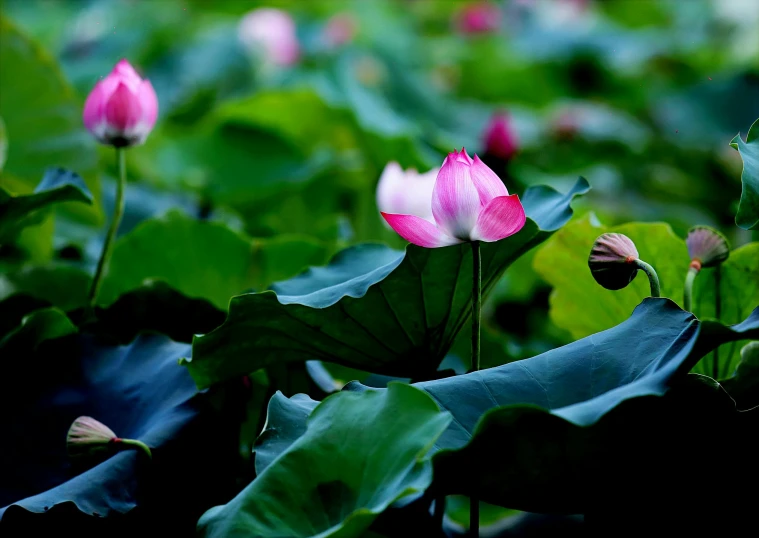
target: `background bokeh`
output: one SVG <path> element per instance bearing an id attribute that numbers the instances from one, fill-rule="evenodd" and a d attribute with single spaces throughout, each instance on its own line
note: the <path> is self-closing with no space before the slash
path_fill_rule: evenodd
<path id="1" fill-rule="evenodd" d="M 490 159 L 512 192 L 521 193 L 527 186 L 544 183 L 565 191 L 580 175 L 590 180 L 593 190 L 575 208 L 610 226 L 630 221 L 665 221 L 681 236 L 695 223 L 720 228 L 736 246 L 751 240 L 752 234 L 733 225 L 740 188 L 741 158 L 727 143 L 759 116 L 759 0 L 512 0 L 486 3 L 487 24 L 466 26 L 465 12 L 483 3 L 415 0 L 253 2 L 240 0 L 4 0 L 0 5 L 8 23 L 37 43 L 33 59 L 4 31 L 10 52 L 0 65 L 3 84 L 0 111 L 10 141 L 2 185 L 15 193 L 31 192 L 48 165 L 63 165 L 83 175 L 96 196 L 95 208 L 62 210 L 38 232 L 27 231 L 19 253 L 3 252 L 4 257 L 70 265 L 91 270 L 99 255 L 105 223 L 113 205 L 115 160 L 111 148 L 97 146 L 81 126 L 81 107 L 89 90 L 121 58 L 128 58 L 154 85 L 161 105 L 157 126 L 145 145 L 129 151 L 127 214 L 119 233 L 127 233 L 143 220 L 176 209 L 194 217 L 218 221 L 258 239 L 293 233 L 321 242 L 330 251 L 361 241 L 382 241 L 402 249 L 404 243 L 382 224 L 375 202 L 375 185 L 384 166 L 393 160 L 422 171 L 440 165 L 445 153 L 459 147 L 484 155 L 484 130 L 494 112 L 507 112 L 518 141 L 518 151 L 509 161 Z M 488 302 L 486 343 L 512 358 L 526 357 L 571 340 L 571 334 L 547 321 L 549 286 L 537 275 L 531 254 L 512 267 Z M 281 8 L 294 18 L 300 52 L 294 63 L 279 65 L 240 38 L 242 16 L 261 6 Z"/>

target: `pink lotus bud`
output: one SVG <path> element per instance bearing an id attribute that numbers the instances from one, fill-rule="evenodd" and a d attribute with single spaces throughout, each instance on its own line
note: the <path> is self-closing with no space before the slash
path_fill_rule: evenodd
<path id="1" fill-rule="evenodd" d="M 438 174 L 432 191 L 431 202 L 432 219 L 413 214 L 393 214 L 382 211 L 382 215 L 391 227 L 407 241 L 423 247 L 434 248 L 470 241 L 494 242 L 517 233 L 524 225 L 527 219 L 518 195 L 510 195 L 500 178 L 475 155 L 473 160 L 462 147 L 462 152 L 455 151 L 447 156 Z M 411 194 L 419 197 L 421 204 L 422 195 Z"/>
<path id="2" fill-rule="evenodd" d="M 276 65 L 285 66 L 293 65 L 298 60 L 300 53 L 299 43 L 297 38 L 295 22 L 287 12 L 273 8 L 259 8 L 251 11 L 241 19 L 238 30 L 238 36 L 242 44 L 251 51 L 262 51 L 266 60 Z"/>
<path id="3" fill-rule="evenodd" d="M 518 149 L 518 141 L 517 136 L 508 115 L 504 113 L 493 115 L 484 133 L 484 141 L 487 153 L 504 160 L 508 160 L 512 158 Z"/>
<path id="4" fill-rule="evenodd" d="M 84 105 L 83 120 L 86 127 L 101 143 L 118 147 L 125 147 L 143 143 L 155 124 L 158 113 L 158 100 L 150 81 L 141 78 L 127 60 L 122 59 L 106 77 L 98 82 L 88 96 Z"/>
<path id="5" fill-rule="evenodd" d="M 501 13 L 497 6 L 489 2 L 476 2 L 465 6 L 456 14 L 456 24 L 458 28 L 462 33 L 469 34 L 490 33 L 499 30 Z"/>
<path id="6" fill-rule="evenodd" d="M 111 448 L 112 441 L 117 438 L 116 434 L 109 428 L 100 422 L 90 417 L 83 416 L 76 419 L 71 426 L 67 435 L 67 449 L 70 456 L 74 457 L 91 455 L 107 451 Z"/>
<path id="7" fill-rule="evenodd" d="M 358 27 L 357 21 L 353 15 L 349 13 L 340 13 L 331 17 L 328 21 L 324 29 L 323 38 L 328 46 L 334 48 L 341 46 L 352 41 L 357 33 Z"/>
<path id="8" fill-rule="evenodd" d="M 719 232 L 707 226 L 697 226 L 690 229 L 686 239 L 686 243 L 691 260 L 691 264 L 697 271 L 704 267 L 711 267 L 719 265 L 729 257 L 730 249 L 727 239 Z"/>
<path id="9" fill-rule="evenodd" d="M 597 238 L 592 248 L 588 262 L 593 278 L 603 287 L 610 290 L 618 290 L 627 286 L 635 277 L 639 268 L 636 264 L 639 254 L 633 242 L 626 235 L 615 233 L 605 233 Z"/>
<path id="10" fill-rule="evenodd" d="M 381 174 L 377 187 L 376 196 L 377 206 L 381 212 L 414 215 L 430 221 L 434 220 L 431 207 L 432 193 L 439 169 L 434 169 L 422 174 L 418 173 L 415 169 L 403 170 L 397 162 L 389 162 Z"/>

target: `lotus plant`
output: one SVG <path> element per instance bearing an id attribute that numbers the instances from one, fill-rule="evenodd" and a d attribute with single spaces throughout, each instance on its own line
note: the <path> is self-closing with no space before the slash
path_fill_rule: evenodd
<path id="1" fill-rule="evenodd" d="M 376 197 L 377 206 L 381 212 L 392 214 L 408 214 L 417 216 L 429 221 L 434 222 L 431 206 L 432 193 L 439 170 L 439 167 L 420 174 L 414 168 L 405 170 L 398 163 L 393 161 L 386 165 L 381 175 L 377 186 Z M 388 226 L 387 221 L 383 221 Z"/>
<path id="2" fill-rule="evenodd" d="M 419 206 L 418 214 L 381 213 L 389 225 L 404 239 L 421 247 L 434 248 L 467 242 L 471 244 L 473 264 L 472 316 L 472 371 L 478 371 L 480 364 L 481 273 L 480 241 L 493 242 L 510 236 L 521 230 L 527 219 L 518 195 L 509 195 L 507 188 L 498 176 L 475 155 L 472 159 L 463 148 L 448 155 L 438 173 L 429 199 L 421 190 L 395 190 L 392 194 L 408 206 Z M 477 499 L 472 496 L 470 507 L 470 530 L 476 537 L 479 527 L 479 505 Z M 433 219 L 425 218 L 427 203 Z M 378 192 L 378 200 L 390 195 Z M 404 196 L 412 200 L 403 200 Z"/>
<path id="3" fill-rule="evenodd" d="M 149 80 L 142 79 L 127 60 L 123 59 L 116 64 L 111 73 L 97 83 L 86 99 L 83 112 L 83 119 L 85 126 L 99 142 L 116 148 L 119 173 L 118 178 L 114 214 L 89 292 L 89 303 L 91 310 L 94 306 L 104 270 L 107 263 L 124 209 L 124 193 L 126 182 L 126 164 L 125 149 L 131 146 L 142 144 L 154 127 L 158 113 L 158 98 Z"/>
<path id="4" fill-rule="evenodd" d="M 636 246 L 628 236 L 617 233 L 605 233 L 598 237 L 592 247 L 588 260 L 588 264 L 593 277 L 599 285 L 609 290 L 617 290 L 625 288 L 636 276 L 638 271 L 642 270 L 649 277 L 650 291 L 652 297 L 661 297 L 659 278 L 653 266 L 640 259 Z"/>

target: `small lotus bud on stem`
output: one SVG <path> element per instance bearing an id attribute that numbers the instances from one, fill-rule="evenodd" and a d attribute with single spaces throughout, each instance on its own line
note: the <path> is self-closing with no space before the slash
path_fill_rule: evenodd
<path id="1" fill-rule="evenodd" d="M 643 270 L 649 278 L 651 293 L 652 297 L 660 297 L 660 286 L 658 277 L 653 267 L 640 259 L 634 243 L 625 235 L 616 233 L 606 233 L 597 238 L 592 248 L 588 261 L 588 265 L 595 280 L 603 287 L 610 290 L 618 290 L 627 286 L 636 276 L 638 270 Z"/>
<path id="2" fill-rule="evenodd" d="M 704 268 L 718 266 L 728 258 L 730 249 L 727 239 L 719 232 L 706 226 L 697 226 L 690 229 L 686 239 L 686 244 L 691 261 L 685 280 L 684 289 L 684 307 L 686 311 L 692 311 L 692 289 L 697 274 Z"/>
<path id="3" fill-rule="evenodd" d="M 97 455 L 109 451 L 134 448 L 144 451 L 150 460 L 152 456 L 150 448 L 143 442 L 136 440 L 119 438 L 112 430 L 102 423 L 90 417 L 83 416 L 76 419 L 72 424 L 67 434 L 67 449 L 69 456 L 73 458 Z"/>

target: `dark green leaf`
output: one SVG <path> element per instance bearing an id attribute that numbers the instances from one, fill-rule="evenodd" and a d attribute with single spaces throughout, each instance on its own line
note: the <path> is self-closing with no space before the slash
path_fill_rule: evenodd
<path id="1" fill-rule="evenodd" d="M 82 270 L 67 266 L 28 266 L 5 275 L 0 275 L 0 298 L 5 298 L 17 293 L 24 293 L 39 299 L 47 301 L 54 306 L 66 311 L 72 310 L 84 306 L 87 302 L 87 295 L 91 280 L 91 276 Z"/>
<path id="2" fill-rule="evenodd" d="M 409 245 L 404 253 L 378 245 L 365 244 L 350 248 L 338 254 L 327 267 L 312 269 L 290 281 L 277 283 L 269 292 L 241 295 L 232 299 L 229 316 L 222 327 L 193 341 L 193 359 L 186 362 L 199 386 L 206 387 L 217 381 L 284 361 L 324 360 L 379 373 L 409 378 L 434 372 L 471 312 L 471 249 L 467 243 L 433 250 Z M 570 201 L 590 188 L 583 178 L 565 195 L 545 187 L 529 189 L 522 198 L 529 220 L 518 234 L 499 242 L 483 244 L 482 251 L 484 292 L 488 292 L 510 264 L 522 254 L 543 241 L 571 217 Z"/>
<path id="3" fill-rule="evenodd" d="M 754 341 L 748 344 L 742 348 L 740 353 L 741 359 L 737 366 L 735 373 L 732 377 L 720 382 L 730 395 L 734 398 L 739 409 L 748 409 L 759 406 L 759 342 Z"/>
<path id="4" fill-rule="evenodd" d="M 32 352 L 44 341 L 55 339 L 77 332 L 77 328 L 62 310 L 51 307 L 36 310 L 23 317 L 20 325 L 0 339 L 0 352 L 4 358 L 13 356 L 25 350 Z"/>
<path id="5" fill-rule="evenodd" d="M 4 242 L 10 239 L 24 227 L 30 225 L 39 223 L 42 217 L 38 212 L 56 203 L 76 201 L 92 204 L 93 198 L 81 177 L 74 173 L 62 168 L 51 168 L 46 171 L 42 180 L 32 194 L 14 196 L 0 186 L 0 242 Z"/>
<path id="6" fill-rule="evenodd" d="M 17 193 L 28 193 L 48 166 L 59 166 L 74 170 L 83 176 L 97 199 L 98 195 L 96 171 L 97 159 L 94 141 L 84 129 L 81 104 L 50 56 L 3 16 L 0 20 L 0 32 L 3 37 L 0 41 L 0 87 L 4 88 L 0 95 L 0 114 L 5 124 L 8 142 L 7 160 L 3 169 L 3 186 Z M 101 219 L 99 206 L 95 204 L 86 209 L 81 206 L 70 208 L 94 220 Z"/>
<path id="7" fill-rule="evenodd" d="M 308 421 L 305 433 L 274 461 L 241 493 L 226 505 L 210 509 L 198 523 L 199 535 L 207 538 L 264 537 L 359 537 L 376 517 L 393 503 L 399 501 L 408 502 L 420 496 L 432 482 L 431 465 L 425 454 L 450 421 L 448 414 L 440 413 L 434 402 L 422 392 L 408 385 L 394 383 L 383 393 L 339 393 L 328 398 L 315 408 Z"/>
<path id="8" fill-rule="evenodd" d="M 745 143 L 738 133 L 729 144 L 739 151 L 743 161 L 743 169 L 741 177 L 742 189 L 739 208 L 734 221 L 739 227 L 750 230 L 759 228 L 759 119 L 749 129 Z"/>
<path id="9" fill-rule="evenodd" d="M 262 289 L 277 280 L 289 277 L 311 264 L 323 261 L 326 255 L 326 248 L 311 239 L 283 236 L 266 240 L 251 239 L 219 223 L 198 221 L 175 211 L 171 211 L 163 217 L 145 221 L 117 241 L 98 301 L 102 305 L 110 304 L 125 292 L 137 288 L 149 280 L 161 280 L 189 298 L 204 298 L 221 310 L 226 310 L 231 297 L 251 288 Z"/>

